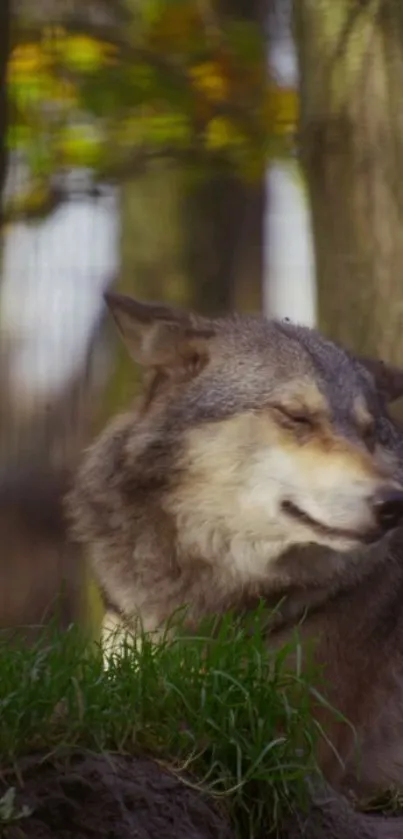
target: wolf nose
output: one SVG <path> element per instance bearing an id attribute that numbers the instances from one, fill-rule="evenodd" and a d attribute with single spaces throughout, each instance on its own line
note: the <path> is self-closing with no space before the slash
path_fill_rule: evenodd
<path id="1" fill-rule="evenodd" d="M 377 496 L 374 503 L 374 512 L 379 526 L 385 533 L 397 527 L 403 520 L 403 492 L 395 489 L 384 491 Z"/>

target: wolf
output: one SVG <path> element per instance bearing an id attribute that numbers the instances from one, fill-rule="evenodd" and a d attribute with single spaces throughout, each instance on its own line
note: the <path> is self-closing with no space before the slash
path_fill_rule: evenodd
<path id="1" fill-rule="evenodd" d="M 270 634 L 270 643 L 283 644 L 299 624 L 302 637 L 318 639 L 316 655 L 325 668 L 330 701 L 350 723 L 346 725 L 325 720 L 331 729 L 319 757 L 323 772 L 336 796 L 350 786 L 362 793 L 403 783 L 403 433 L 391 418 L 389 404 L 403 394 L 403 373 L 380 362 L 356 358 L 312 329 L 256 316 L 205 317 L 109 292 L 105 299 L 133 361 L 144 369 L 144 390 L 130 410 L 114 419 L 85 453 L 66 504 L 74 537 L 85 545 L 107 606 L 106 625 L 127 622 L 158 634 L 176 610 L 186 604 L 186 619 L 191 628 L 207 615 L 248 609 L 262 599 L 270 606 L 280 603 Z M 361 821 L 348 832 L 346 819 L 333 818 L 333 814 L 325 829 L 307 825 L 305 835 L 336 838 L 390 835 L 389 826 Z M 356 778 L 356 739 L 361 755 L 359 782 Z"/>

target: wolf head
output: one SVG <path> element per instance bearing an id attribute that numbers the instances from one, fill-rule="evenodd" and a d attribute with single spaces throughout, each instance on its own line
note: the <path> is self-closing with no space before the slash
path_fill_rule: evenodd
<path id="1" fill-rule="evenodd" d="M 143 304 L 114 293 L 105 298 L 133 359 L 146 370 L 145 395 L 126 447 L 126 469 L 132 470 L 132 480 L 141 482 L 141 469 L 147 462 L 147 492 L 158 494 L 158 502 L 174 523 L 180 551 L 208 562 L 228 554 L 245 576 L 261 575 L 268 562 L 277 560 L 290 547 L 315 543 L 342 553 L 379 540 L 403 519 L 403 463 L 399 461 L 401 438 L 387 415 L 387 401 L 403 394 L 403 374 L 378 363 L 357 360 L 316 332 L 306 328 L 247 315 L 210 320 L 161 306 Z"/>

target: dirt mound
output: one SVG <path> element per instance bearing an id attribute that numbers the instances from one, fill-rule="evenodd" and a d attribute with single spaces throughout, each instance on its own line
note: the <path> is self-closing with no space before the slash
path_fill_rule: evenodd
<path id="1" fill-rule="evenodd" d="M 9 821 L 0 820 L 0 836 L 6 839 L 236 839 L 226 814 L 211 798 L 190 786 L 152 760 L 110 755 L 96 755 L 88 753 L 67 753 L 56 758 L 38 755 L 23 759 L 18 764 L 21 780 L 19 784 L 5 772 L 0 778 L 0 798 L 14 786 L 16 793 Z M 295 815 L 281 833 L 282 839 L 360 839 L 403 839 L 403 819 L 368 816 L 353 812 L 346 799 L 325 787 L 305 814 Z M 267 831 L 262 824 L 261 837 L 267 837 Z M 28 808 L 29 815 L 22 814 L 23 807 Z"/>
<path id="2" fill-rule="evenodd" d="M 71 839 L 155 839 L 234 839 L 226 814 L 219 812 L 211 800 L 192 788 L 151 760 L 105 755 L 75 754 L 41 761 L 38 757 L 25 759 L 19 763 L 23 785 L 17 786 L 14 811 L 17 820 L 2 828 L 2 835 L 11 839 Z M 3 779 L 0 784 L 1 797 L 13 783 Z M 23 806 L 29 807 L 30 815 L 17 818 Z"/>

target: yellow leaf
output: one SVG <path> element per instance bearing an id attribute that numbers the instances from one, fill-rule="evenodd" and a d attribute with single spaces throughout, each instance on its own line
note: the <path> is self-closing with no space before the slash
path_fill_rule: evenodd
<path id="1" fill-rule="evenodd" d="M 266 118 L 270 123 L 275 133 L 280 134 L 292 133 L 295 129 L 297 124 L 299 113 L 299 99 L 297 91 L 293 88 L 289 88 L 276 86 L 272 86 L 268 88 L 267 100 L 265 110 L 266 114 Z"/>
<path id="2" fill-rule="evenodd" d="M 70 126 L 59 138 L 57 144 L 57 151 L 62 157 L 64 164 L 90 165 L 95 165 L 99 160 L 101 152 L 101 140 L 99 136 L 85 127 L 75 126 Z"/>
<path id="3" fill-rule="evenodd" d="M 189 140 L 190 134 L 190 130 L 188 120 L 182 114 L 172 113 L 163 113 L 151 115 L 143 121 L 145 126 L 147 139 L 152 142 L 183 145 Z"/>
<path id="4" fill-rule="evenodd" d="M 39 74 L 48 68 L 51 62 L 50 58 L 37 42 L 29 44 L 25 44 L 15 47 L 11 54 L 8 65 L 8 80 L 17 82 L 25 77 Z"/>
<path id="5" fill-rule="evenodd" d="M 194 87 L 205 95 L 210 101 L 219 102 L 224 101 L 228 95 L 228 82 L 223 76 L 217 62 L 210 61 L 197 65 L 190 69 L 189 73 L 191 77 Z"/>
<path id="6" fill-rule="evenodd" d="M 239 142 L 240 138 L 230 120 L 224 117 L 215 117 L 207 125 L 205 133 L 205 139 L 206 147 L 211 150 L 219 150 Z"/>
<path id="7" fill-rule="evenodd" d="M 63 57 L 67 64 L 76 69 L 84 71 L 92 71 L 97 69 L 107 63 L 117 55 L 117 49 L 112 45 L 84 35 L 76 35 L 65 38 L 63 53 Z"/>

